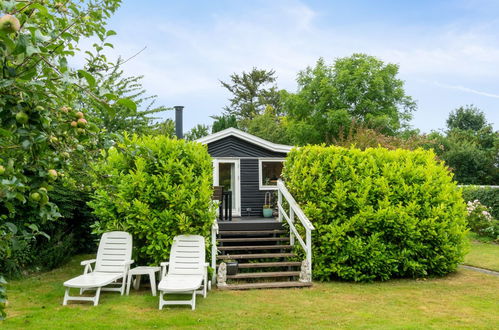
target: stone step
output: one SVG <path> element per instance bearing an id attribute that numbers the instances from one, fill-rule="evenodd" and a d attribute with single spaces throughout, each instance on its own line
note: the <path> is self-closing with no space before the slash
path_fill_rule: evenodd
<path id="1" fill-rule="evenodd" d="M 283 288 L 304 287 L 308 287 L 313 286 L 311 282 L 287 281 L 285 282 L 271 282 L 255 283 L 233 284 L 229 284 L 222 286 L 218 286 L 218 289 L 223 290 L 239 290 L 260 289 Z"/>
<path id="2" fill-rule="evenodd" d="M 219 252 L 220 251 L 241 250 L 277 250 L 286 249 L 290 249 L 293 247 L 290 245 L 255 245 L 253 246 L 224 246 L 218 247 Z"/>
<path id="3" fill-rule="evenodd" d="M 290 240 L 289 237 L 261 237 L 253 238 L 255 237 L 247 238 L 242 237 L 240 238 L 220 238 L 216 240 L 219 242 L 263 242 L 268 241 L 283 242 L 287 241 L 286 242 Z"/>
<path id="4" fill-rule="evenodd" d="M 229 230 L 219 231 L 220 236 L 229 235 L 235 235 L 233 236 L 240 235 L 263 235 L 280 234 L 284 234 L 289 233 L 285 230 L 279 230 L 275 229 L 277 230 L 241 230 L 231 231 Z"/>
<path id="5" fill-rule="evenodd" d="M 227 275 L 227 279 L 245 279 L 262 278 L 266 278 L 287 277 L 298 276 L 300 275 L 300 271 L 284 271 L 280 272 L 267 272 L 245 273 L 239 273 L 235 275 Z"/>
<path id="6" fill-rule="evenodd" d="M 251 263 L 240 263 L 238 264 L 238 268 L 243 268 L 247 269 L 256 268 L 280 267 L 299 267 L 301 266 L 301 262 L 297 261 L 298 262 L 283 261 L 285 262 L 271 262 Z"/>
<path id="7" fill-rule="evenodd" d="M 229 255 L 231 254 L 223 255 L 218 255 L 217 258 L 218 260 L 233 259 L 252 259 L 273 258 L 277 258 L 294 257 L 297 255 L 293 253 L 260 253 L 258 254 L 237 254 Z"/>

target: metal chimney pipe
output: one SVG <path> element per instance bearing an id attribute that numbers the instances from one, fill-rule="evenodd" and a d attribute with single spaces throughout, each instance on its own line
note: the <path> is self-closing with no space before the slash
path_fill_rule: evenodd
<path id="1" fill-rule="evenodd" d="M 178 139 L 183 139 L 183 112 L 184 106 L 174 106 L 175 112 L 175 119 L 176 135 Z"/>

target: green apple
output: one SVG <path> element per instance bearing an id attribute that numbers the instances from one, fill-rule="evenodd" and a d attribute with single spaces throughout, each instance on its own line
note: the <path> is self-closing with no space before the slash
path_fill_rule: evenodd
<path id="1" fill-rule="evenodd" d="M 28 122 L 29 118 L 29 117 L 26 113 L 21 111 L 22 112 L 17 113 L 16 116 L 16 121 L 21 124 L 26 124 Z"/>
<path id="2" fill-rule="evenodd" d="M 15 17 L 11 15 L 7 14 L 4 14 L 0 19 L 0 30 L 5 32 L 7 33 L 11 33 L 18 32 L 21 26 L 19 20 Z"/>
<path id="3" fill-rule="evenodd" d="M 79 127 L 85 127 L 87 124 L 87 120 L 83 118 L 79 118 L 81 119 L 78 119 L 77 124 Z"/>
<path id="4" fill-rule="evenodd" d="M 50 169 L 49 171 L 48 169 L 48 174 L 51 179 L 55 180 L 58 176 L 58 172 L 54 169 Z"/>
<path id="5" fill-rule="evenodd" d="M 32 192 L 30 195 L 30 199 L 35 202 L 36 202 L 40 201 L 41 197 L 42 197 L 40 193 L 38 192 Z"/>

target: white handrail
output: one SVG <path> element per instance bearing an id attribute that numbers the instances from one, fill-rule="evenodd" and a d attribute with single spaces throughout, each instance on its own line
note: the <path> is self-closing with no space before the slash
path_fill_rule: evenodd
<path id="1" fill-rule="evenodd" d="M 218 223 L 216 217 L 215 218 L 212 224 L 211 233 L 211 262 L 211 266 L 213 270 L 212 281 L 212 283 L 215 283 L 216 279 L 216 267 L 217 247 L 217 235 L 219 232 L 219 228 Z"/>
<path id="2" fill-rule="evenodd" d="M 308 263 L 310 271 L 312 270 L 312 240 L 311 233 L 315 228 L 301 209 L 287 189 L 282 180 L 279 179 L 277 183 L 278 193 L 278 210 L 279 212 L 278 221 L 282 222 L 282 218 L 284 217 L 289 225 L 290 229 L 290 244 L 294 246 L 294 239 L 296 238 L 306 253 L 306 259 Z M 304 241 L 294 225 L 295 214 L 300 221 L 306 231 L 306 237 Z M 289 206 L 289 215 L 287 214 L 282 205 L 283 197 L 287 202 Z"/>

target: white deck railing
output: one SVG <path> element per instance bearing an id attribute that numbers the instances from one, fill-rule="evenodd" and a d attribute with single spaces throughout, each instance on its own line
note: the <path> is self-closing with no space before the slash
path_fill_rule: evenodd
<path id="1" fill-rule="evenodd" d="M 217 245 L 217 236 L 219 232 L 219 228 L 216 216 L 215 218 L 211 229 L 211 259 L 211 266 L 213 270 L 212 281 L 212 283 L 215 283 L 216 275 L 216 264 L 217 250 L 218 252 Z"/>
<path id="2" fill-rule="evenodd" d="M 289 225 L 290 231 L 290 244 L 294 246 L 296 238 L 306 253 L 306 259 L 308 263 L 309 270 L 311 276 L 312 266 L 312 232 L 315 228 L 301 209 L 286 187 L 282 180 L 278 180 L 277 184 L 278 190 L 278 202 L 277 204 L 279 213 L 277 221 L 282 222 L 283 216 Z M 297 216 L 305 230 L 306 237 L 303 239 L 295 226 L 295 218 Z M 289 206 L 289 216 L 286 212 L 282 204 L 283 198 Z"/>

